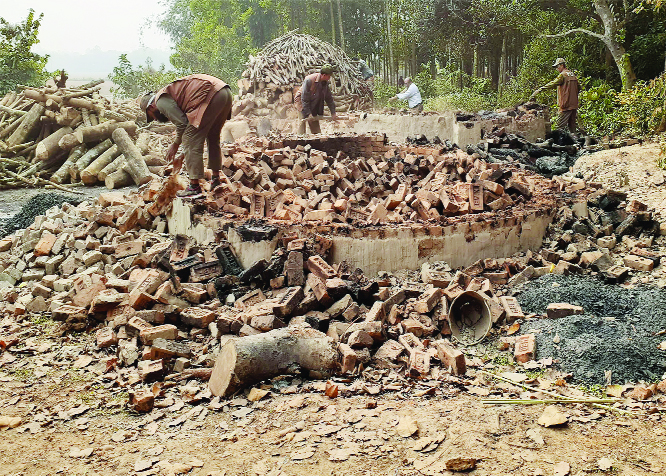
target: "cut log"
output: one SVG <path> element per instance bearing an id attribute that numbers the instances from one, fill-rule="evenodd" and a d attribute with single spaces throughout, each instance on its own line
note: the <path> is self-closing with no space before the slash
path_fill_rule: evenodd
<path id="1" fill-rule="evenodd" d="M 73 183 L 79 180 L 81 171 L 83 170 L 99 156 L 107 150 L 113 145 L 110 139 L 107 139 L 92 148 L 81 157 L 76 162 L 70 169 L 70 174 L 71 182 Z"/>
<path id="2" fill-rule="evenodd" d="M 126 130 L 121 127 L 113 131 L 112 137 L 114 141 L 125 156 L 127 164 L 123 167 L 132 177 L 135 184 L 142 185 L 152 180 L 153 178 L 138 148 L 134 143 Z"/>
<path id="3" fill-rule="evenodd" d="M 36 158 L 42 161 L 46 161 L 57 152 L 61 150 L 58 144 L 60 139 L 65 135 L 74 132 L 70 127 L 63 127 L 51 134 L 39 143 L 36 148 Z"/>
<path id="4" fill-rule="evenodd" d="M 104 152 L 87 166 L 80 174 L 81 180 L 85 185 L 93 185 L 98 182 L 98 175 L 105 167 L 113 162 L 120 154 L 120 152 L 117 145 L 113 145 Z"/>
<path id="5" fill-rule="evenodd" d="M 136 123 L 131 121 L 121 122 L 115 122 L 109 121 L 93 126 L 79 128 L 74 134 L 79 142 L 80 143 L 88 143 L 102 141 L 110 138 L 115 130 L 119 128 L 125 129 L 128 133 L 133 134 L 136 132 L 137 127 Z"/>
<path id="6" fill-rule="evenodd" d="M 117 157 L 109 164 L 100 171 L 97 176 L 98 180 L 104 182 L 107 176 L 123 167 L 125 163 L 125 156 L 122 154 Z"/>
<path id="7" fill-rule="evenodd" d="M 79 141 L 74 133 L 70 133 L 65 135 L 60 139 L 58 144 L 61 149 L 65 150 L 69 150 L 83 143 Z"/>
<path id="8" fill-rule="evenodd" d="M 69 156 L 66 160 L 56 172 L 51 176 L 51 181 L 58 184 L 64 183 L 65 180 L 70 177 L 69 170 L 83 154 L 87 151 L 87 147 L 83 144 L 75 147 L 69 152 Z"/>
<path id="9" fill-rule="evenodd" d="M 49 100 L 51 100 L 57 103 L 62 103 L 62 97 L 57 95 L 49 94 L 39 90 L 31 89 L 25 89 L 22 94 L 27 98 L 31 99 L 35 101 L 45 103 Z"/>
<path id="10" fill-rule="evenodd" d="M 149 146 L 150 136 L 147 132 L 143 132 L 138 135 L 136 143 L 137 146 L 143 155 L 144 155 L 148 154 L 150 149 Z"/>
<path id="11" fill-rule="evenodd" d="M 109 189 L 113 189 L 120 188 L 126 186 L 132 185 L 133 181 L 131 175 L 121 168 L 106 176 L 105 181 L 105 186 Z"/>
<path id="12" fill-rule="evenodd" d="M 145 161 L 147 166 L 163 166 L 167 165 L 167 161 L 155 152 L 152 152 L 146 155 L 143 155 L 144 161 Z"/>
<path id="13" fill-rule="evenodd" d="M 26 142 L 32 133 L 37 131 L 40 126 L 40 120 L 46 108 L 40 104 L 34 104 L 26 115 L 22 119 L 21 123 L 7 140 L 6 142 L 8 147 L 12 147 Z"/>
<path id="14" fill-rule="evenodd" d="M 287 373 L 296 366 L 312 371 L 333 371 L 339 367 L 335 342 L 324 334 L 307 326 L 302 325 L 273 330 L 266 333 L 232 339 L 225 344 L 218 355 L 208 386 L 214 396 L 228 396 L 241 389 L 266 379 Z"/>
<path id="15" fill-rule="evenodd" d="M 25 116 L 20 116 L 22 117 L 17 117 L 10 121 L 0 132 L 0 139 L 3 139 L 13 133 L 21 124 Z"/>

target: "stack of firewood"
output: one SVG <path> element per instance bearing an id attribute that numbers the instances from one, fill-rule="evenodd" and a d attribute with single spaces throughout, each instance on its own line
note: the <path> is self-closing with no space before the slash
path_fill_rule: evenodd
<path id="1" fill-rule="evenodd" d="M 20 86 L 0 99 L 0 188 L 44 185 L 67 190 L 66 183 L 92 185 L 103 182 L 111 189 L 134 183 L 144 183 L 165 164 L 156 152 L 151 153 L 151 144 L 155 139 L 147 132 L 140 133 L 136 142 L 131 138 L 137 135 L 136 117 L 138 108 L 131 102 L 113 105 L 105 98 L 100 95 L 98 81 L 76 88 L 62 88 L 52 87 L 36 88 Z"/>
<path id="2" fill-rule="evenodd" d="M 319 71 L 324 64 L 328 63 L 337 68 L 330 85 L 338 112 L 344 112 L 365 107 L 370 104 L 372 96 L 371 88 L 363 81 L 358 69 L 358 65 L 339 48 L 310 35 L 289 33 L 268 43 L 256 57 L 250 56 L 247 67 L 238 83 L 239 95 L 234 105 L 233 115 L 242 114 L 246 116 L 271 116 L 279 118 L 294 118 L 298 116 L 293 103 L 294 96 L 306 76 Z"/>

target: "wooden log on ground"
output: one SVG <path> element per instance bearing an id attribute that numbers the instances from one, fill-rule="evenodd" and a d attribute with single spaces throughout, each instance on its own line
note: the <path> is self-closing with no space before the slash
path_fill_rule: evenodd
<path id="1" fill-rule="evenodd" d="M 69 156 L 66 160 L 61 166 L 51 177 L 51 181 L 58 184 L 64 183 L 65 180 L 70 177 L 69 170 L 83 154 L 87 151 L 87 147 L 83 144 L 75 147 L 69 152 Z"/>
<path id="2" fill-rule="evenodd" d="M 52 94 L 48 94 L 42 91 L 33 89 L 26 89 L 22 92 L 25 97 L 41 103 L 46 103 L 49 99 L 59 104 L 63 102 L 62 97 L 57 95 Z"/>
<path id="3" fill-rule="evenodd" d="M 151 181 L 153 177 L 148 168 L 138 148 L 134 143 L 126 130 L 121 127 L 113 131 L 112 137 L 114 141 L 125 156 L 126 164 L 123 168 L 131 175 L 135 184 L 142 185 Z"/>
<path id="4" fill-rule="evenodd" d="M 111 163 L 106 166 L 99 172 L 97 177 L 99 181 L 104 182 L 107 176 L 116 171 L 122 168 L 126 162 L 124 154 L 120 154 L 119 156 L 114 159 Z"/>
<path id="5" fill-rule="evenodd" d="M 24 118 L 24 116 L 20 117 L 17 117 L 10 121 L 10 123 L 5 126 L 0 132 L 0 139 L 3 139 L 13 133 L 21 124 Z"/>
<path id="6" fill-rule="evenodd" d="M 145 162 L 147 166 L 163 166 L 167 164 L 166 160 L 157 153 L 152 151 L 149 152 L 149 153 L 143 156 Z"/>
<path id="7" fill-rule="evenodd" d="M 80 143 L 86 143 L 102 141 L 110 138 L 116 129 L 121 128 L 125 130 L 130 134 L 135 134 L 137 127 L 136 123 L 132 121 L 120 122 L 107 121 L 94 126 L 86 127 L 82 127 L 75 131 L 74 134 L 79 142 Z"/>
<path id="8" fill-rule="evenodd" d="M 113 189 L 131 185 L 134 183 L 130 174 L 123 169 L 125 168 L 121 168 L 106 176 L 105 181 L 105 186 L 109 189 Z"/>
<path id="9" fill-rule="evenodd" d="M 21 123 L 7 140 L 6 143 L 10 147 L 26 142 L 30 135 L 37 130 L 40 125 L 40 119 L 45 110 L 44 106 L 40 104 L 34 104 L 26 115 L 22 119 Z"/>
<path id="10" fill-rule="evenodd" d="M 96 87 L 88 89 L 84 89 L 80 91 L 70 93 L 63 96 L 63 101 L 67 101 L 74 98 L 78 98 L 90 95 L 94 92 L 98 91 L 102 88 L 100 87 Z"/>
<path id="11" fill-rule="evenodd" d="M 4 112 L 11 115 L 19 116 L 23 116 L 27 114 L 27 112 L 25 111 L 13 109 L 2 105 L 0 105 L 0 111 Z"/>
<path id="12" fill-rule="evenodd" d="M 107 139 L 92 148 L 77 160 L 75 164 L 70 169 L 70 176 L 72 184 L 73 183 L 80 179 L 80 172 L 86 168 L 93 161 L 113 145 L 110 139 Z"/>
<path id="13" fill-rule="evenodd" d="M 114 144 L 93 161 L 80 173 L 81 181 L 86 185 L 90 186 L 98 182 L 98 175 L 105 167 L 113 162 L 121 153 L 116 145 Z"/>
<path id="14" fill-rule="evenodd" d="M 138 135 L 136 142 L 136 145 L 139 149 L 143 155 L 144 155 L 148 154 L 150 149 L 149 146 L 150 136 L 147 132 L 143 132 Z"/>
<path id="15" fill-rule="evenodd" d="M 74 132 L 70 127 L 62 127 L 47 137 L 37 144 L 35 157 L 39 160 L 44 161 L 49 159 L 52 155 L 61 150 L 58 144 L 61 138 L 65 135 Z"/>
<path id="16" fill-rule="evenodd" d="M 312 371 L 332 371 L 338 368 L 337 350 L 333 340 L 322 333 L 307 326 L 295 326 L 273 330 L 266 333 L 228 340 L 219 353 L 209 381 L 209 388 L 214 396 L 228 396 L 239 390 L 261 381 L 287 373 L 295 366 Z"/>

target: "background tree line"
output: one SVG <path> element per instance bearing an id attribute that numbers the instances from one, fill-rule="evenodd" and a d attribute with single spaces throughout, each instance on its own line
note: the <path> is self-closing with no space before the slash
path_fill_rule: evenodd
<path id="1" fill-rule="evenodd" d="M 178 75 L 201 72 L 219 76 L 234 87 L 250 54 L 256 54 L 266 42 L 292 30 L 314 35 L 339 46 L 351 57 L 364 59 L 377 74 L 375 93 L 378 103 L 394 94 L 399 76 L 412 76 L 426 99 L 426 107 L 437 110 L 455 108 L 474 110 L 511 106 L 526 100 L 534 89 L 555 77 L 551 65 L 556 56 L 564 57 L 581 78 L 586 90 L 582 116 L 600 130 L 608 131 L 632 122 L 629 117 L 602 125 L 605 115 L 619 105 L 622 98 L 640 96 L 657 113 L 648 119 L 651 126 L 662 121 L 663 99 L 658 84 L 646 83 L 663 74 L 666 60 L 666 14 L 659 0 L 163 0 L 164 14 L 156 20 L 159 27 L 173 42 L 170 68 L 156 68 L 151 64 L 133 65 L 123 56 L 110 78 L 117 84 L 117 94 L 127 97 L 135 96 L 139 90 L 156 89 Z M 13 26 L 0 20 L 0 65 L 15 65 L 1 70 L 0 86 L 43 80 L 45 59 L 29 53 L 30 46 L 36 42 L 39 19 L 32 13 L 23 25 Z M 540 98 L 554 102 L 554 92 Z"/>

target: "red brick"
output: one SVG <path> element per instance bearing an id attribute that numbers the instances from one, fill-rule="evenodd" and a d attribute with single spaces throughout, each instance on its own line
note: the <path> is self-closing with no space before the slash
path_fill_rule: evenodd
<path id="1" fill-rule="evenodd" d="M 430 354 L 422 350 L 415 349 L 410 353 L 409 364 L 409 371 L 411 375 L 416 376 L 423 375 L 427 375 L 430 371 Z"/>
<path id="2" fill-rule="evenodd" d="M 288 286 L 301 286 L 305 283 L 303 263 L 303 254 L 298 251 L 291 251 L 289 254 L 284 266 L 284 274 L 285 274 Z"/>
<path id="3" fill-rule="evenodd" d="M 534 360 L 536 355 L 536 340 L 534 334 L 528 334 L 519 336 L 516 340 L 514 352 L 514 356 L 517 362 L 524 363 Z"/>
<path id="4" fill-rule="evenodd" d="M 431 312 L 439 302 L 443 294 L 443 290 L 436 287 L 425 292 L 420 296 L 414 306 L 415 311 L 419 313 L 424 314 Z"/>
<path id="5" fill-rule="evenodd" d="M 357 355 L 349 345 L 341 342 L 338 346 L 338 350 L 341 356 L 341 373 L 345 373 L 353 371 L 356 365 Z"/>
<path id="6" fill-rule="evenodd" d="M 92 301 L 91 306 L 91 313 L 105 312 L 116 307 L 126 299 L 127 294 L 123 293 L 120 293 L 114 289 L 104 289 L 97 294 Z"/>
<path id="7" fill-rule="evenodd" d="M 115 246 L 115 257 L 119 259 L 129 256 L 138 254 L 143 252 L 145 244 L 143 241 L 137 240 L 135 241 L 128 241 L 120 243 Z"/>
<path id="8" fill-rule="evenodd" d="M 47 256 L 49 255 L 54 244 L 57 239 L 57 236 L 47 231 L 43 231 L 42 235 L 33 252 L 35 256 Z"/>
<path id="9" fill-rule="evenodd" d="M 141 389 L 137 391 L 130 394 L 130 405 L 134 411 L 142 413 L 146 413 L 152 411 L 154 406 L 154 402 L 155 398 L 153 392 L 149 389 Z"/>
<path id="10" fill-rule="evenodd" d="M 87 320 L 87 309 L 83 307 L 68 305 L 63 305 L 53 310 L 52 315 L 52 319 L 57 321 L 72 322 L 81 322 Z"/>
<path id="11" fill-rule="evenodd" d="M 135 317 L 130 318 L 126 326 L 126 331 L 128 336 L 131 337 L 140 336 L 141 331 L 152 328 L 153 326 L 139 317 L 133 316 Z"/>
<path id="12" fill-rule="evenodd" d="M 638 401 L 642 401 L 650 399 L 653 395 L 652 389 L 647 387 L 635 387 L 627 396 Z"/>
<path id="13" fill-rule="evenodd" d="M 191 307 L 181 311 L 181 322 L 186 325 L 203 329 L 207 328 L 209 324 L 215 321 L 216 315 L 214 311 L 195 307 Z"/>
<path id="14" fill-rule="evenodd" d="M 276 304 L 273 308 L 273 312 L 277 317 L 282 318 L 290 315 L 296 308 L 304 298 L 304 293 L 302 287 L 290 287 L 282 295 L 278 296 L 278 300 Z"/>
<path id="15" fill-rule="evenodd" d="M 143 344 L 150 344 L 154 340 L 160 338 L 168 340 L 175 340 L 178 334 L 178 330 L 176 326 L 167 324 L 157 326 L 148 328 L 141 330 L 139 335 L 140 339 Z"/>
<path id="16" fill-rule="evenodd" d="M 128 231 L 135 227 L 139 219 L 141 210 L 136 206 L 132 206 L 117 220 L 116 225 L 121 234 L 125 234 Z"/>
<path id="17" fill-rule="evenodd" d="M 506 321 L 509 323 L 513 323 L 515 320 L 524 318 L 525 316 L 516 298 L 508 296 L 500 296 L 500 301 L 506 312 Z"/>
<path id="18" fill-rule="evenodd" d="M 624 265 L 635 270 L 640 271 L 649 272 L 653 270 L 654 266 L 654 261 L 650 259 L 637 256 L 633 255 L 629 255 L 624 257 Z"/>
<path id="19" fill-rule="evenodd" d="M 98 347 L 103 348 L 109 347 L 118 343 L 118 338 L 112 328 L 108 327 L 103 327 L 97 331 L 96 336 L 96 342 Z"/>
<path id="20" fill-rule="evenodd" d="M 410 355 L 414 350 L 424 350 L 424 345 L 414 334 L 408 333 L 405 334 L 401 335 L 398 338 L 399 343 L 403 345 Z"/>
<path id="21" fill-rule="evenodd" d="M 333 279 L 336 275 L 334 269 L 319 256 L 315 255 L 310 257 L 307 262 L 307 268 L 310 272 L 314 274 L 320 279 L 324 281 L 328 279 Z"/>
<path id="22" fill-rule="evenodd" d="M 144 381 L 149 382 L 158 380 L 162 379 L 165 373 L 165 369 L 162 360 L 146 360 L 138 362 L 138 371 L 139 375 Z"/>
<path id="23" fill-rule="evenodd" d="M 565 317 L 572 315 L 576 315 L 583 314 L 584 310 L 582 306 L 577 306 L 566 303 L 552 303 L 547 306 L 546 314 L 548 318 L 555 319 Z"/>
<path id="24" fill-rule="evenodd" d="M 374 343 L 374 340 L 371 335 L 367 332 L 362 330 L 358 330 L 351 333 L 348 338 L 347 343 L 352 349 L 358 349 L 367 347 L 371 347 Z"/>
<path id="25" fill-rule="evenodd" d="M 337 398 L 339 390 L 338 385 L 329 380 L 329 381 L 326 382 L 325 393 L 326 396 L 332 399 Z"/>
<path id="26" fill-rule="evenodd" d="M 455 348 L 445 341 L 438 341 L 433 344 L 437 350 L 439 358 L 443 366 L 451 369 L 451 375 L 464 375 L 466 372 L 466 360 L 462 352 Z"/>

